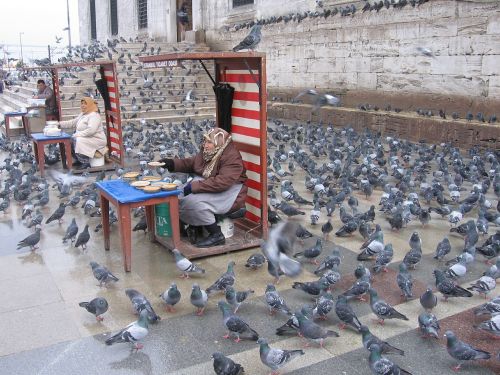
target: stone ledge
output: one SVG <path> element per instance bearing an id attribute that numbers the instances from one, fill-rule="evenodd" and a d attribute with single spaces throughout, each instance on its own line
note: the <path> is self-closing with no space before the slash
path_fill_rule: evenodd
<path id="1" fill-rule="evenodd" d="M 406 112 L 398 113 L 382 111 L 362 111 L 357 109 L 340 107 L 336 108 L 330 107 L 324 107 L 311 117 L 311 105 L 305 104 L 277 103 L 270 102 L 268 106 L 268 116 L 272 117 L 303 121 L 322 122 L 326 124 L 331 123 L 338 127 L 351 126 L 357 131 L 361 131 L 366 128 L 379 132 L 384 136 L 396 136 L 414 142 L 422 140 L 432 143 L 449 142 L 455 146 L 466 149 L 476 145 L 484 149 L 491 149 L 500 150 L 500 124 L 495 125 L 481 124 L 476 121 L 470 122 L 463 120 L 446 120 L 439 118 L 425 118 Z"/>

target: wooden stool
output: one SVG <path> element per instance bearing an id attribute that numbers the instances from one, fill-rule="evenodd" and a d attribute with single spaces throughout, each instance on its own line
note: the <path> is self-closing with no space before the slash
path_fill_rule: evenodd
<path id="1" fill-rule="evenodd" d="M 71 135 L 62 132 L 60 136 L 46 136 L 42 133 L 32 133 L 34 153 L 37 163 L 39 167 L 40 173 L 43 178 L 44 174 L 45 160 L 44 146 L 50 144 L 59 144 L 62 162 L 65 169 L 72 169 L 71 141 Z"/>
<path id="2" fill-rule="evenodd" d="M 22 119 L 23 126 L 26 132 L 28 132 L 28 125 L 25 116 L 28 112 L 23 112 L 16 111 L 12 112 L 8 112 L 4 113 L 5 127 L 5 135 L 8 140 L 10 137 L 10 118 L 13 117 L 21 117 Z"/>

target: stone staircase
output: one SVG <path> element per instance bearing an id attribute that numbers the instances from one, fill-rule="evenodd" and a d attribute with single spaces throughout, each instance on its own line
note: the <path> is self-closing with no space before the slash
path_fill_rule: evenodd
<path id="1" fill-rule="evenodd" d="M 116 63 L 120 92 L 122 123 L 166 123 L 194 119 L 215 118 L 215 98 L 210 79 L 197 61 L 183 61 L 182 67 L 143 69 L 137 56 L 151 55 L 151 47 L 156 55 L 159 47 L 161 53 L 185 51 L 196 52 L 210 51 L 206 45 L 183 42 L 172 44 L 147 41 L 148 47 L 144 51 L 144 42 L 118 43 L 110 53 L 112 58 Z M 97 67 L 89 66 L 80 69 L 71 69 L 71 71 L 59 71 L 61 103 L 61 121 L 75 117 L 80 111 L 80 100 L 82 96 L 90 93 L 94 96 L 97 92 L 94 82 L 95 76 L 100 77 Z M 28 80 L 7 90 L 0 97 L 0 112 L 4 112 L 18 109 L 27 106 L 28 100 L 36 91 L 36 82 L 40 77 L 50 82 L 48 73 L 41 71 L 35 71 Z M 102 100 L 96 96 L 101 111 L 105 108 Z M 186 101 L 186 95 L 191 91 L 192 100 Z M 213 63 L 206 63 L 207 68 L 213 71 Z M 106 52 L 101 60 L 110 60 Z"/>

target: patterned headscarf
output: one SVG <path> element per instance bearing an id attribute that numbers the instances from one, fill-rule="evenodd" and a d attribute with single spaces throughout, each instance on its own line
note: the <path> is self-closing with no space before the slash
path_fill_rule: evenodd
<path id="1" fill-rule="evenodd" d="M 87 108 L 86 112 L 83 113 L 88 114 L 92 112 L 98 112 L 98 110 L 97 103 L 92 98 L 88 97 L 84 97 L 80 100 L 85 102 L 87 106 Z"/>
<path id="2" fill-rule="evenodd" d="M 213 169 L 220 158 L 223 152 L 232 139 L 229 133 L 223 129 L 218 127 L 211 129 L 208 133 L 203 136 L 205 140 L 210 142 L 214 144 L 215 148 L 211 151 L 207 151 L 203 150 L 203 158 L 206 164 L 206 166 L 202 174 L 205 179 L 209 177 L 212 173 Z"/>

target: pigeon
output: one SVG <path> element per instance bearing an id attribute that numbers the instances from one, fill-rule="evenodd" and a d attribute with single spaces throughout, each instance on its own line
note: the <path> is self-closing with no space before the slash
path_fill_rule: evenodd
<path id="1" fill-rule="evenodd" d="M 181 298 L 181 294 L 177 287 L 176 283 L 171 283 L 170 287 L 166 289 L 164 293 L 159 295 L 159 296 L 165 303 L 166 304 L 165 309 L 167 312 L 175 312 L 174 306 L 179 302 Z"/>
<path id="2" fill-rule="evenodd" d="M 442 241 L 438 243 L 436 250 L 435 256 L 433 258 L 438 260 L 441 261 L 451 250 L 451 245 L 449 239 L 445 236 Z"/>
<path id="3" fill-rule="evenodd" d="M 205 270 L 193 263 L 182 255 L 179 250 L 173 248 L 172 252 L 175 258 L 176 266 L 181 272 L 180 278 L 189 278 L 189 273 L 204 274 Z"/>
<path id="4" fill-rule="evenodd" d="M 339 328 L 342 329 L 348 326 L 352 327 L 357 331 L 359 331 L 362 325 L 351 306 L 348 304 L 346 296 L 342 295 L 338 295 L 335 307 L 335 312 L 337 316 L 342 323 L 339 324 Z"/>
<path id="5" fill-rule="evenodd" d="M 143 348 L 143 345 L 139 342 L 146 337 L 148 333 L 148 314 L 147 310 L 142 310 L 137 321 L 130 324 L 126 327 L 120 331 L 110 337 L 105 341 L 106 345 L 111 345 L 115 343 L 121 343 L 128 342 L 134 344 L 134 349 L 138 350 Z"/>
<path id="6" fill-rule="evenodd" d="M 437 297 L 434 294 L 431 287 L 427 287 L 426 291 L 420 296 L 420 302 L 423 308 L 427 310 L 428 311 L 430 311 L 437 305 L 438 301 Z"/>
<path id="7" fill-rule="evenodd" d="M 34 217 L 33 215 L 31 218 L 31 219 L 27 225 L 28 228 L 34 227 L 41 226 L 41 225 L 43 221 L 43 215 L 37 207 Z"/>
<path id="8" fill-rule="evenodd" d="M 313 310 L 313 318 L 315 319 L 319 319 L 323 320 L 327 319 L 327 314 L 334 308 L 333 295 L 329 292 L 325 293 L 317 300 L 316 305 Z"/>
<path id="9" fill-rule="evenodd" d="M 392 374 L 397 375 L 411 375 L 411 373 L 401 368 L 391 361 L 381 355 L 382 349 L 378 344 L 374 343 L 369 348 L 370 353 L 369 360 L 369 365 L 371 370 L 373 374 L 380 375 Z"/>
<path id="10" fill-rule="evenodd" d="M 307 259 L 312 263 L 318 265 L 318 263 L 316 259 L 322 252 L 322 240 L 318 238 L 315 245 L 300 252 L 298 252 L 294 254 L 294 258 L 303 258 Z"/>
<path id="11" fill-rule="evenodd" d="M 240 375 L 244 373 L 244 368 L 239 364 L 235 362 L 231 359 L 225 356 L 221 352 L 216 352 L 212 354 L 213 361 L 214 359 L 213 366 L 216 375 Z"/>
<path id="12" fill-rule="evenodd" d="M 154 323 L 162 319 L 157 315 L 148 299 L 144 295 L 138 291 L 134 289 L 125 289 L 125 293 L 128 297 L 132 303 L 134 309 L 139 315 L 142 310 L 148 310 L 148 319 L 149 323 Z"/>
<path id="13" fill-rule="evenodd" d="M 262 25 L 258 24 L 257 24 L 252 27 L 252 28 L 249 34 L 237 45 L 233 48 L 233 52 L 236 52 L 244 49 L 251 50 L 249 49 L 254 50 L 261 40 L 261 31 Z"/>
<path id="14" fill-rule="evenodd" d="M 278 374 L 278 370 L 287 364 L 292 360 L 298 356 L 305 354 L 303 350 L 285 350 L 273 348 L 270 347 L 266 339 L 260 337 L 257 342 L 260 346 L 260 358 L 262 363 L 273 370 L 272 374 L 276 375 Z"/>
<path id="15" fill-rule="evenodd" d="M 402 314 L 397 311 L 385 301 L 379 298 L 377 293 L 374 289 L 370 288 L 368 292 L 369 292 L 370 296 L 370 306 L 372 311 L 378 318 L 379 324 L 384 324 L 385 319 L 395 319 L 410 320 L 406 316 Z"/>
<path id="16" fill-rule="evenodd" d="M 417 47 L 417 51 L 423 55 L 424 56 L 428 57 L 435 58 L 434 53 L 429 48 L 425 47 L 419 47 L 421 46 Z"/>
<path id="17" fill-rule="evenodd" d="M 250 256 L 247 260 L 245 267 L 254 270 L 261 268 L 266 261 L 266 259 L 263 255 L 259 253 L 257 253 L 250 255 Z"/>
<path id="18" fill-rule="evenodd" d="M 434 270 L 434 273 L 436 281 L 436 286 L 438 290 L 442 293 L 446 302 L 448 298 L 453 297 L 472 297 L 473 295 L 471 292 L 459 286 L 454 282 L 446 277 L 443 271 L 439 270 Z"/>
<path id="19" fill-rule="evenodd" d="M 305 212 L 301 211 L 294 207 L 290 205 L 285 202 L 281 202 L 276 208 L 283 212 L 287 217 L 290 217 L 300 215 L 305 215 Z"/>
<path id="20" fill-rule="evenodd" d="M 115 276 L 104 266 L 102 266 L 97 263 L 93 261 L 92 261 L 88 264 L 90 264 L 94 277 L 99 281 L 99 285 L 101 288 L 103 284 L 106 285 L 110 281 L 114 281 L 116 282 L 120 280 Z"/>
<path id="21" fill-rule="evenodd" d="M 374 238 L 365 246 L 361 247 L 361 253 L 357 257 L 358 261 L 368 260 L 372 258 L 382 251 L 384 250 L 383 235 L 382 230 L 375 233 Z"/>
<path id="22" fill-rule="evenodd" d="M 380 271 L 387 272 L 388 272 L 387 267 L 387 265 L 389 265 L 393 258 L 393 253 L 394 255 L 392 244 L 388 244 L 386 245 L 385 245 L 383 250 L 376 255 L 375 262 L 374 266 L 372 268 L 375 273 L 379 273 Z"/>
<path id="23" fill-rule="evenodd" d="M 270 230 L 267 241 L 262 244 L 262 250 L 268 261 L 268 270 L 274 272 L 273 276 L 279 281 L 279 272 L 282 271 L 286 276 L 293 277 L 298 276 L 302 270 L 302 266 L 300 262 L 291 258 L 294 243 L 297 238 L 295 234 L 297 230 L 297 226 L 293 223 L 283 221 Z"/>
<path id="24" fill-rule="evenodd" d="M 324 240 L 327 240 L 330 232 L 333 230 L 333 227 L 331 223 L 331 219 L 328 219 L 326 223 L 322 225 L 321 230 L 324 236 Z"/>
<path id="25" fill-rule="evenodd" d="M 320 347 L 323 347 L 324 341 L 327 337 L 339 337 L 338 333 L 332 330 L 325 329 L 303 315 L 299 313 L 300 314 L 296 314 L 299 325 L 298 331 L 300 336 L 312 341 L 319 343 Z"/>
<path id="26" fill-rule="evenodd" d="M 67 240 L 71 240 L 71 244 L 72 243 L 75 241 L 78 230 L 79 229 L 76 223 L 76 219 L 74 217 L 71 222 L 71 223 L 66 230 L 65 236 L 63 238 L 63 243 L 67 243 Z"/>
<path id="27" fill-rule="evenodd" d="M 322 277 L 318 281 L 308 282 L 294 282 L 292 286 L 293 289 L 296 289 L 301 290 L 310 295 L 315 296 L 319 296 L 323 294 L 329 287 L 330 285 L 327 280 Z"/>
<path id="28" fill-rule="evenodd" d="M 499 338 L 500 336 L 500 315 L 495 315 L 495 316 L 490 319 L 491 320 L 484 321 L 473 327 L 480 330 L 481 330 L 490 334 L 494 336 L 492 337 Z"/>
<path id="29" fill-rule="evenodd" d="M 445 272 L 446 276 L 452 279 L 456 279 L 465 276 L 467 270 L 466 266 L 467 260 L 466 256 L 464 254 L 460 254 L 457 258 L 458 262 L 449 267 Z"/>
<path id="30" fill-rule="evenodd" d="M 234 285 L 235 279 L 234 269 L 235 262 L 230 260 L 227 267 L 227 271 L 223 274 L 210 286 L 206 290 L 207 295 L 217 292 L 225 291 L 226 287 Z"/>
<path id="31" fill-rule="evenodd" d="M 61 223 L 63 215 L 65 214 L 65 207 L 66 207 L 65 203 L 60 203 L 59 207 L 58 207 L 46 221 L 46 225 L 47 224 L 55 220 L 58 220 L 60 224 Z"/>
<path id="32" fill-rule="evenodd" d="M 235 291 L 235 289 L 231 286 L 227 286 L 225 292 L 226 301 L 234 308 L 233 312 L 236 313 L 240 306 L 242 302 L 243 302 L 247 299 L 249 295 L 250 295 L 256 292 L 253 290 L 239 291 Z"/>
<path id="33" fill-rule="evenodd" d="M 419 327 L 424 337 L 433 337 L 438 339 L 438 331 L 440 330 L 440 326 L 438 321 L 435 315 L 429 312 L 422 312 L 418 317 Z"/>
<path id="34" fill-rule="evenodd" d="M 491 358 L 491 354 L 485 351 L 478 349 L 474 348 L 468 344 L 459 340 L 452 331 L 446 331 L 445 335 L 447 342 L 447 350 L 450 356 L 459 361 L 457 366 L 451 368 L 456 371 L 460 369 L 464 361 L 482 359 L 487 359 Z"/>
<path id="35" fill-rule="evenodd" d="M 78 236 L 74 246 L 78 248 L 79 247 L 81 246 L 83 251 L 84 250 L 86 249 L 86 245 L 90 238 L 89 230 L 89 225 L 87 224 L 84 229 Z"/>
<path id="36" fill-rule="evenodd" d="M 194 285 L 193 283 L 190 299 L 191 304 L 197 308 L 197 315 L 199 316 L 203 315 L 204 310 L 208 301 L 208 296 L 205 290 L 200 289 L 199 285 L 195 283 Z"/>
<path id="37" fill-rule="evenodd" d="M 226 338 L 230 338 L 233 333 L 236 337 L 235 343 L 241 341 L 240 335 L 248 335 L 249 339 L 255 341 L 259 339 L 258 333 L 254 330 L 245 322 L 239 317 L 232 312 L 231 306 L 227 303 L 223 301 L 219 301 L 218 304 L 219 309 L 223 312 L 223 320 L 225 327 L 229 330 L 228 334 L 223 337 Z"/>
<path id="38" fill-rule="evenodd" d="M 497 297 L 490 301 L 474 309 L 474 313 L 476 316 L 487 315 L 493 316 L 496 315 L 500 314 L 500 296 L 497 296 Z"/>
<path id="39" fill-rule="evenodd" d="M 400 263 L 399 268 L 399 272 L 397 275 L 397 282 L 398 286 L 402 292 L 402 296 L 404 296 L 406 300 L 413 297 L 412 289 L 413 287 L 413 282 L 412 277 L 409 273 L 407 267 L 405 263 Z"/>
<path id="40" fill-rule="evenodd" d="M 38 248 L 37 244 L 39 243 L 41 236 L 40 237 L 41 228 L 36 228 L 34 233 L 30 235 L 17 243 L 17 250 L 29 246 L 31 251 L 33 251 Z"/>
<path id="41" fill-rule="evenodd" d="M 353 297 L 355 297 L 362 301 L 366 301 L 363 296 L 367 293 L 371 286 L 370 285 L 370 280 L 369 276 L 364 276 L 359 279 L 347 290 L 342 294 L 347 297 L 349 299 Z"/>
<path id="42" fill-rule="evenodd" d="M 269 308 L 271 316 L 278 311 L 284 312 L 286 314 L 291 315 L 291 312 L 289 308 L 286 304 L 284 300 L 279 294 L 275 286 L 271 284 L 267 284 L 265 295 L 266 303 Z"/>
<path id="43" fill-rule="evenodd" d="M 467 289 L 469 290 L 478 292 L 479 294 L 483 294 L 485 298 L 496 286 L 496 280 L 489 276 L 482 276 L 481 278 L 469 287 Z"/>
<path id="44" fill-rule="evenodd" d="M 139 222 L 134 226 L 133 230 L 134 232 L 136 231 L 143 230 L 145 234 L 146 233 L 147 227 L 147 221 L 146 216 L 142 216 Z"/>
<path id="45" fill-rule="evenodd" d="M 396 354 L 404 356 L 404 351 L 393 346 L 388 343 L 383 341 L 376 336 L 371 333 L 367 326 L 362 325 L 359 330 L 362 335 L 362 342 L 365 349 L 369 350 L 371 346 L 375 344 L 379 346 L 382 354 Z"/>
<path id="46" fill-rule="evenodd" d="M 334 248 L 331 253 L 331 254 L 326 257 L 318 266 L 314 272 L 315 275 L 319 275 L 325 271 L 333 269 L 335 267 L 340 265 L 341 261 L 340 253 L 338 249 Z"/>
<path id="47" fill-rule="evenodd" d="M 89 313 L 91 313 L 95 315 L 97 321 L 102 321 L 105 319 L 101 316 L 108 310 L 108 303 L 106 299 L 102 297 L 98 297 L 96 298 L 95 298 L 89 302 L 81 302 L 80 301 L 79 306 L 86 309 Z"/>

